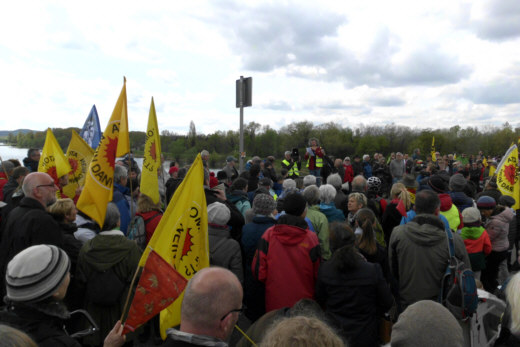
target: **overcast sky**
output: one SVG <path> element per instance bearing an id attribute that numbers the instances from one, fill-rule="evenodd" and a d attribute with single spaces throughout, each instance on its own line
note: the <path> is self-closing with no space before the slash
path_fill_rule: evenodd
<path id="1" fill-rule="evenodd" d="M 235 80 L 241 76 L 253 76 L 253 106 L 245 109 L 245 123 L 252 121 L 277 129 L 292 122 L 307 120 L 317 124 L 333 122 L 346 126 L 397 124 L 421 128 L 447 128 L 454 125 L 475 126 L 484 129 L 507 122 L 520 127 L 520 0 L 476 1 L 441 0 L 433 1 L 377 0 L 353 1 L 246 1 L 128 1 L 11 1 L 3 5 L 0 15 L 0 72 L 1 131 L 23 128 L 42 130 L 48 127 L 81 127 L 93 104 L 97 106 L 103 130 L 110 116 L 126 75 L 130 130 L 145 131 L 151 97 L 154 97 L 160 129 L 185 134 L 192 119 L 199 134 L 239 128 L 239 111 L 235 107 Z"/>

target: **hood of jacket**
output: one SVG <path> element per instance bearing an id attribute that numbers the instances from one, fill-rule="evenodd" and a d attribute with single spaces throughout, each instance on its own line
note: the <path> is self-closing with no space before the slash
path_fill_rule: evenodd
<path id="1" fill-rule="evenodd" d="M 305 239 L 307 232 L 307 224 L 303 218 L 285 214 L 280 216 L 278 220 L 278 224 L 272 227 L 273 231 L 273 236 L 279 240 L 282 244 L 287 245 L 295 245 L 299 243 Z"/>
<path id="2" fill-rule="evenodd" d="M 405 233 L 407 238 L 416 244 L 422 246 L 432 246 L 436 245 L 440 242 L 443 242 L 447 244 L 447 238 L 443 223 L 440 218 L 434 215 L 424 214 L 419 214 L 412 221 L 406 224 L 406 231 Z"/>
<path id="3" fill-rule="evenodd" d="M 452 200 L 449 194 L 443 193 L 445 194 L 438 194 L 440 201 L 440 209 L 442 212 L 449 211 L 451 208 L 453 204 Z"/>
<path id="4" fill-rule="evenodd" d="M 94 268 L 99 271 L 104 271 L 120 262 L 129 256 L 130 253 L 136 245 L 133 241 L 129 240 L 120 232 L 115 232 L 109 235 L 99 234 L 91 240 L 83 245 L 83 250 L 85 253 L 85 258 L 88 263 L 93 265 Z"/>
<path id="5" fill-rule="evenodd" d="M 512 220 L 515 214 L 511 208 L 504 208 L 501 212 L 499 209 L 495 210 L 495 214 L 490 217 L 489 220 L 495 220 L 501 223 L 505 224 L 509 224 L 511 220 Z"/>

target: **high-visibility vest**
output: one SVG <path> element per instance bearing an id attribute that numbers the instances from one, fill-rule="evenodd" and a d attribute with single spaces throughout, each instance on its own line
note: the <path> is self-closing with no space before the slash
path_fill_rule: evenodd
<path id="1" fill-rule="evenodd" d="M 323 167 L 323 160 L 322 158 L 317 156 L 318 155 L 315 155 L 316 161 L 315 167 L 319 168 Z M 309 164 L 311 157 L 310 155 L 307 161 L 306 167 L 308 168 L 309 166 Z"/>
<path id="2" fill-rule="evenodd" d="M 299 171 L 296 163 L 295 162 L 292 168 L 288 170 L 288 176 L 294 176 L 292 175 L 299 176 Z M 281 162 L 289 168 L 290 162 L 285 159 Z"/>

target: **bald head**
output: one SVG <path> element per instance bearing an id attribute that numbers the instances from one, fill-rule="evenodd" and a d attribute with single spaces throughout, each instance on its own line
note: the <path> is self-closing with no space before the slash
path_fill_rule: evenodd
<path id="1" fill-rule="evenodd" d="M 230 271 L 226 269 L 217 267 L 211 267 L 199 270 L 189 282 L 186 288 L 182 304 L 181 315 L 181 331 L 199 334 L 203 334 L 223 339 L 227 338 L 227 334 L 231 331 L 238 317 L 238 313 L 230 313 L 230 311 L 240 309 L 242 305 L 242 287 L 237 277 Z M 230 331 L 225 330 L 221 323 L 223 319 L 227 320 L 232 322 Z"/>
<path id="2" fill-rule="evenodd" d="M 55 194 L 58 189 L 55 185 L 53 180 L 51 176 L 46 173 L 38 172 L 33 172 L 26 176 L 23 182 L 22 189 L 26 197 L 30 197 L 39 201 L 42 205 L 47 206 L 55 202 L 56 200 Z"/>

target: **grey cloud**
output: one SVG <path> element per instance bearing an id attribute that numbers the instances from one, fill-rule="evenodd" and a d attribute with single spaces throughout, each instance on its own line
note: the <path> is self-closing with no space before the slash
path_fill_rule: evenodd
<path id="1" fill-rule="evenodd" d="M 271 102 L 266 104 L 260 105 L 260 108 L 264 109 L 268 109 L 280 111 L 288 111 L 292 109 L 289 103 L 285 101 L 273 101 Z"/>
<path id="2" fill-rule="evenodd" d="M 225 6 L 219 5 L 215 10 L 215 18 L 211 19 L 226 36 L 232 50 L 242 58 L 243 68 L 254 71 L 267 72 L 282 68 L 288 76 L 317 80 L 343 82 L 347 88 L 366 84 L 370 86 L 425 85 L 437 85 L 457 82 L 470 74 L 471 69 L 461 64 L 449 54 L 442 52 L 438 46 L 425 44 L 422 48 L 411 53 L 400 63 L 392 63 L 393 56 L 400 51 L 400 40 L 385 27 L 381 28 L 372 42 L 370 51 L 366 57 L 358 58 L 349 50 L 341 47 L 337 39 L 337 32 L 340 27 L 348 24 L 348 19 L 344 16 L 316 7 L 271 4 L 254 7 L 247 7 L 241 3 L 227 2 Z M 229 25 L 229 18 L 233 18 L 235 25 Z"/>
<path id="3" fill-rule="evenodd" d="M 374 96 L 366 99 L 369 103 L 375 106 L 385 107 L 402 106 L 406 104 L 405 100 L 399 97 L 395 96 Z"/>
<path id="4" fill-rule="evenodd" d="M 498 1 L 488 0 L 485 6 L 486 13 L 484 19 L 475 20 L 470 22 L 471 27 L 480 38 L 495 41 L 501 41 L 518 37 L 520 36 L 520 1 L 516 0 L 502 0 Z"/>
<path id="5" fill-rule="evenodd" d="M 467 87 L 463 92 L 463 96 L 477 104 L 485 104 L 500 105 L 520 103 L 520 80 L 503 80 L 491 82 L 485 85 Z"/>

